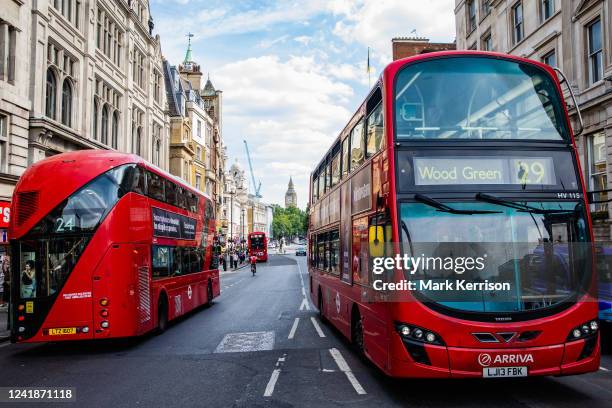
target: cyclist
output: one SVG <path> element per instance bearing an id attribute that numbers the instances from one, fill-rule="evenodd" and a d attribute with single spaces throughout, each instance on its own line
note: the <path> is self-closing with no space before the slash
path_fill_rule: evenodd
<path id="1" fill-rule="evenodd" d="M 255 255 L 251 255 L 249 258 L 250 263 L 251 265 L 251 269 L 253 276 L 255 275 L 256 271 L 257 258 Z"/>

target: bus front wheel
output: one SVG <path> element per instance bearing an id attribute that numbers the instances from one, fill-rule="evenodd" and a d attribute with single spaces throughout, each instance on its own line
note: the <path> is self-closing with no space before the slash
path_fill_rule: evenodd
<path id="1" fill-rule="evenodd" d="M 158 332 L 163 333 L 167 329 L 168 321 L 168 311 L 167 302 L 165 296 L 161 296 L 158 302 Z"/>

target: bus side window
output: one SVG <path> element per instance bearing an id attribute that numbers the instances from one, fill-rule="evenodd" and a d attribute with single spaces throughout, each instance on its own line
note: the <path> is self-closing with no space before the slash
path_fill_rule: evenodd
<path id="1" fill-rule="evenodd" d="M 361 165 L 365 158 L 364 154 L 365 152 L 365 148 L 363 127 L 363 119 L 356 124 L 351 133 L 350 153 L 351 159 L 351 163 L 350 167 L 351 171 Z"/>
<path id="2" fill-rule="evenodd" d="M 343 140 L 342 145 L 342 176 L 340 177 L 345 177 L 349 172 L 350 163 L 349 144 L 349 137 L 347 137 Z"/>
<path id="3" fill-rule="evenodd" d="M 182 251 L 180 247 L 173 247 L 171 251 L 170 273 L 170 277 L 171 276 L 183 275 L 182 255 Z"/>
<path id="4" fill-rule="evenodd" d="M 135 166 L 132 174 L 131 191 L 140 194 L 145 194 L 145 170 L 139 166 Z"/>
<path id="5" fill-rule="evenodd" d="M 379 104 L 368 117 L 367 122 L 367 145 L 366 147 L 367 157 L 369 157 L 381 150 L 383 143 L 383 120 L 382 103 Z"/>
<path id="6" fill-rule="evenodd" d="M 156 174 L 151 172 L 147 172 L 148 195 L 152 198 L 161 201 L 165 201 L 164 186 L 162 178 Z"/>
<path id="7" fill-rule="evenodd" d="M 185 190 L 181 187 L 177 187 L 176 201 L 174 205 L 180 208 L 184 209 L 188 209 L 187 202 L 186 194 Z"/>
<path id="8" fill-rule="evenodd" d="M 172 182 L 168 180 L 165 180 L 165 200 L 168 204 L 176 206 L 177 204 L 177 186 Z"/>
<path id="9" fill-rule="evenodd" d="M 165 277 L 169 275 L 169 247 L 152 245 L 152 270 L 153 278 L 158 278 Z"/>

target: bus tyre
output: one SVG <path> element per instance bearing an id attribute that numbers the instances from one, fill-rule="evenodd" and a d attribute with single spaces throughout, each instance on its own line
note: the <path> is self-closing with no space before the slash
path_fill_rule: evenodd
<path id="1" fill-rule="evenodd" d="M 168 308 L 166 299 L 163 295 L 158 302 L 158 333 L 163 333 L 167 329 L 168 321 Z"/>
<path id="2" fill-rule="evenodd" d="M 326 318 L 324 314 L 324 305 L 322 293 L 321 289 L 319 287 L 318 292 L 318 303 L 319 317 L 320 321 L 325 322 L 326 322 Z"/>
<path id="3" fill-rule="evenodd" d="M 212 306 L 213 298 L 213 291 L 212 282 L 213 281 L 209 280 L 207 286 L 207 301 L 206 305 L 207 307 L 211 307 Z"/>
<path id="4" fill-rule="evenodd" d="M 365 350 L 364 346 L 363 333 L 363 320 L 361 316 L 357 307 L 354 307 L 352 312 L 351 337 L 352 344 L 358 354 L 363 355 Z"/>

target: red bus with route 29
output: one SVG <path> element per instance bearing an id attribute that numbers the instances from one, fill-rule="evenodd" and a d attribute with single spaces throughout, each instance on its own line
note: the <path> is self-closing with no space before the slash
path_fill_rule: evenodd
<path id="1" fill-rule="evenodd" d="M 330 322 L 382 371 L 394 377 L 500 377 L 579 374 L 598 370 L 600 355 L 591 217 L 578 155 L 558 74 L 548 65 L 514 56 L 482 52 L 460 51 L 429 53 L 392 62 L 311 174 L 309 228 L 310 295 L 323 320 Z M 380 273 L 378 260 L 403 255 L 422 263 L 411 271 L 395 268 Z M 425 267 L 429 260 L 449 260 L 451 269 L 433 279 Z M 456 248 L 475 257 L 478 263 L 451 256 Z"/>

